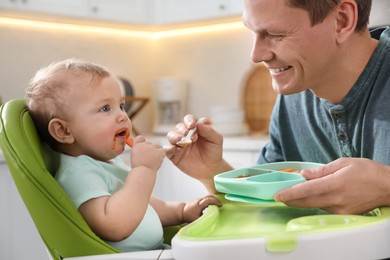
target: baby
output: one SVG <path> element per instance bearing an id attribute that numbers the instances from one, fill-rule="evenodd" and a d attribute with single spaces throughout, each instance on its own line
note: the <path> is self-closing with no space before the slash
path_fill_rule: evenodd
<path id="1" fill-rule="evenodd" d="M 132 128 L 132 123 L 124 110 L 125 102 L 117 78 L 103 67 L 92 63 L 76 59 L 68 59 L 50 65 L 38 71 L 31 80 L 26 92 L 27 104 L 32 117 L 42 139 L 60 154 L 60 165 L 56 173 L 55 178 L 63 188 L 94 232 L 112 246 L 122 251 L 150 250 L 163 248 L 163 226 L 169 226 L 191 222 L 201 216 L 203 210 L 210 204 L 220 205 L 219 201 L 211 195 L 189 203 L 179 202 L 166 202 L 151 196 L 156 179 L 156 174 L 166 154 L 161 147 L 145 140 L 142 136 L 136 136 L 130 154 L 131 168 L 124 164 L 118 156 L 124 151 L 127 138 Z"/>

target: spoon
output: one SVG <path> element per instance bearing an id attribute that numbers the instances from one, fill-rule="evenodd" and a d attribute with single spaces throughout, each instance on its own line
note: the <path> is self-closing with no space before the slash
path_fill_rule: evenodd
<path id="1" fill-rule="evenodd" d="M 182 139 L 175 144 L 182 147 L 185 147 L 191 144 L 192 144 L 192 142 L 191 138 L 196 131 L 197 129 L 197 124 L 205 122 L 208 119 L 205 117 L 200 117 L 197 122 L 195 127 L 189 130 L 189 131 L 186 136 L 182 137 Z"/>

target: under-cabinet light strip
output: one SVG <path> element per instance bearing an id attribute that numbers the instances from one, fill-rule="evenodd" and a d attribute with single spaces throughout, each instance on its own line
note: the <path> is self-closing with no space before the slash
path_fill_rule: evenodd
<path id="1" fill-rule="evenodd" d="M 60 23 L 41 21 L 20 19 L 4 17 L 0 17 L 0 25 L 28 27 L 40 29 L 59 30 L 89 33 L 105 34 L 122 36 L 141 37 L 152 39 L 156 39 L 176 36 L 219 31 L 244 28 L 244 27 L 241 21 L 229 22 L 217 24 L 190 27 L 175 29 L 156 31 L 149 31 L 125 29 L 121 29 L 105 27 L 95 26 Z"/>

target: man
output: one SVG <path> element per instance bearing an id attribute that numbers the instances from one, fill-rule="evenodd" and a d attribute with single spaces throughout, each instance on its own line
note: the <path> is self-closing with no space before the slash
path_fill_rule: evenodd
<path id="1" fill-rule="evenodd" d="M 278 193 L 274 199 L 290 206 L 303 207 L 316 207 L 336 213 L 351 214 L 363 213 L 381 206 L 390 206 L 390 122 L 390 28 L 382 32 L 379 41 L 371 38 L 367 25 L 371 4 L 370 0 L 244 0 L 243 22 L 254 34 L 255 38 L 252 53 L 253 63 L 263 62 L 270 72 L 274 90 L 280 94 L 275 105 L 270 124 L 270 142 L 263 148 L 258 163 L 264 163 L 278 161 L 304 161 L 325 163 L 325 166 L 315 170 L 306 170 L 302 173 L 309 181 Z M 175 143 L 191 128 L 195 127 L 196 117 L 187 114 L 183 123 L 178 124 L 175 130 L 168 133 L 168 139 L 171 145 L 165 147 L 168 156 L 182 171 L 204 183 L 211 192 L 215 192 L 213 178 L 217 173 L 233 169 L 222 157 L 222 136 L 206 125 L 198 124 L 198 132 L 193 138 L 194 144 L 185 148 L 176 147 Z"/>

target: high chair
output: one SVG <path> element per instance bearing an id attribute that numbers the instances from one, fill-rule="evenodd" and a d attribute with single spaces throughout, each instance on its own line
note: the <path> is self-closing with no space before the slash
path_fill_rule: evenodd
<path id="1" fill-rule="evenodd" d="M 56 260 L 65 259 L 136 259 L 172 259 L 170 250 L 158 250 L 129 253 L 122 253 L 106 243 L 93 233 L 81 215 L 63 190 L 53 177 L 58 161 L 58 155 L 47 146 L 42 144 L 26 106 L 25 99 L 7 101 L 0 109 L 0 145 L 12 176 L 23 201 L 49 253 L 51 258 Z M 177 229 L 172 228 L 167 234 L 168 244 Z M 89 256 L 85 258 L 81 256 Z"/>

